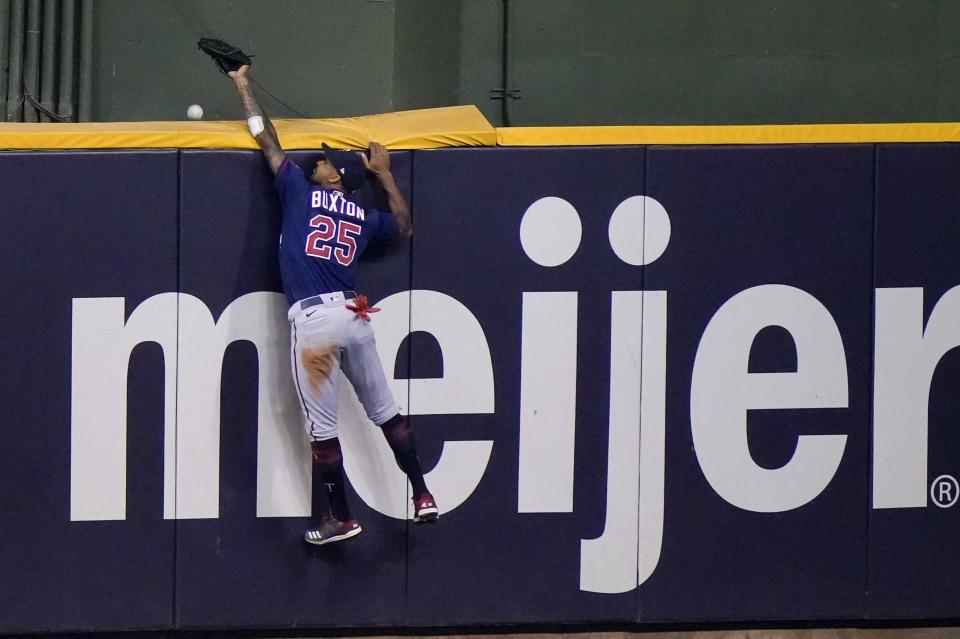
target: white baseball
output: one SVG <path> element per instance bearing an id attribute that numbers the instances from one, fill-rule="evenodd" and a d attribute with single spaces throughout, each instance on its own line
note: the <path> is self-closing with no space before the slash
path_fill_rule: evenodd
<path id="1" fill-rule="evenodd" d="M 203 115 L 203 110 L 201 106 L 196 104 L 193 104 L 188 107 L 187 112 L 187 118 L 191 120 L 198 120 L 202 119 Z"/>

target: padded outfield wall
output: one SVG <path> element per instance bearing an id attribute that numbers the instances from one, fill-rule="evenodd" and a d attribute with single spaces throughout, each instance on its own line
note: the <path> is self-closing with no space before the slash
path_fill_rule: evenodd
<path id="1" fill-rule="evenodd" d="M 393 153 L 395 175 L 414 206 L 414 239 L 370 259 L 358 287 L 383 309 L 373 321 L 384 366 L 416 430 L 428 481 L 444 512 L 438 525 L 415 528 L 407 519 L 409 495 L 387 447 L 347 389 L 341 397 L 342 430 L 352 502 L 366 530 L 353 542 L 316 549 L 301 542 L 310 503 L 309 451 L 289 373 L 288 330 L 277 268 L 278 207 L 267 166 L 257 151 L 196 149 L 7 151 L 0 154 L 0 244 L 4 265 L 0 383 L 4 408 L 0 503 L 0 632 L 233 628 L 346 628 L 590 624 L 841 622 L 896 620 L 926 623 L 960 618 L 959 474 L 960 346 L 960 148 L 950 143 L 651 145 L 426 149 Z M 359 197 L 369 204 L 383 195 L 368 190 Z"/>

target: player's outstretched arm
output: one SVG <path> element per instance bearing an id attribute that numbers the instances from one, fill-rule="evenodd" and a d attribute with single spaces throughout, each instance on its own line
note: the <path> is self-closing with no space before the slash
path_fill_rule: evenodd
<path id="1" fill-rule="evenodd" d="M 234 81 L 240 95 L 244 112 L 250 132 L 262 150 L 274 174 L 278 172 L 284 160 L 284 153 L 279 141 L 276 131 L 270 119 L 265 113 L 254 95 L 248 75 L 250 65 L 244 65 L 236 71 L 232 71 L 228 74 Z"/>
<path id="2" fill-rule="evenodd" d="M 371 142 L 369 148 L 369 160 L 365 155 L 361 156 L 367 169 L 377 177 L 387 194 L 389 207 L 397 220 L 400 233 L 403 237 L 410 237 L 412 233 L 412 220 L 409 206 L 400 191 L 390 170 L 389 154 L 383 146 L 376 142 Z"/>

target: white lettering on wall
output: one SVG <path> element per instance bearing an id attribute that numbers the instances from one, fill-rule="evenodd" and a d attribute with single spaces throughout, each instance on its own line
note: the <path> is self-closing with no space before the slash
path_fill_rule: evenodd
<path id="1" fill-rule="evenodd" d="M 876 323 L 873 420 L 873 508 L 891 508 L 922 507 L 927 506 L 929 399 L 930 389 L 936 367 L 945 354 L 960 344 L 960 286 L 947 291 L 936 304 L 924 329 L 923 288 L 881 288 L 876 290 Z"/>
<path id="2" fill-rule="evenodd" d="M 578 297 L 576 292 L 524 292 L 523 297 L 522 321 L 518 502 L 518 512 L 573 512 L 573 499 L 577 354 L 577 310 Z"/>
<path id="3" fill-rule="evenodd" d="M 122 520 L 126 518 L 127 438 L 127 372 L 130 355 L 135 346 L 144 342 L 156 342 L 162 347 L 165 361 L 165 418 L 164 485 L 165 515 L 172 513 L 174 480 L 176 357 L 177 293 L 163 293 L 143 302 L 125 323 L 125 298 L 81 298 L 72 300 L 71 410 L 71 447 L 70 516 L 72 521 Z"/>
<path id="4" fill-rule="evenodd" d="M 620 593 L 632 590 L 649 577 L 659 561 L 663 530 L 665 452 L 665 386 L 667 293 L 662 291 L 617 291 L 612 294 L 610 397 L 606 520 L 601 538 L 581 541 L 580 590 L 602 593 Z"/>
<path id="5" fill-rule="evenodd" d="M 125 323 L 123 298 L 75 299 L 73 317 L 71 468 L 71 520 L 123 520 L 126 515 L 126 393 L 129 355 L 139 343 L 156 342 L 163 346 L 165 359 L 164 518 L 186 519 L 219 517 L 220 386 L 224 351 L 234 341 L 245 340 L 256 345 L 259 365 L 257 515 L 261 517 L 307 516 L 310 508 L 310 457 L 296 396 L 289 378 L 289 332 L 283 295 L 258 291 L 234 300 L 215 323 L 207 307 L 196 297 L 168 292 L 145 300 Z M 376 324 L 384 368 L 392 372 L 398 348 L 408 332 L 409 303 L 412 296 L 425 312 L 414 316 L 410 329 L 431 332 L 440 342 L 444 355 L 444 379 L 412 381 L 410 414 L 491 413 L 494 406 L 492 364 L 483 331 L 471 312 L 453 298 L 428 290 L 393 295 L 380 303 L 385 312 Z M 410 499 L 394 499 L 397 486 L 402 494 L 407 481 L 393 459 L 381 433 L 370 425 L 351 390 L 343 402 L 344 442 L 348 471 L 361 497 L 386 514 L 405 519 Z M 492 449 L 492 441 L 446 442 L 439 464 L 426 476 L 447 513 L 467 499 L 481 479 Z M 407 379 L 394 384 L 402 403 L 407 402 Z M 357 448 L 358 438 L 364 438 L 362 454 Z"/>
<path id="6" fill-rule="evenodd" d="M 163 347 L 165 372 L 164 407 L 164 518 L 171 519 L 213 518 L 219 515 L 220 386 L 224 351 L 233 341 L 246 340 L 257 346 L 259 365 L 257 515 L 262 516 L 296 516 L 305 514 L 304 505 L 309 503 L 309 453 L 299 419 L 297 400 L 289 381 L 288 336 L 283 295 L 261 292 L 242 296 L 229 305 L 216 324 L 206 306 L 192 295 L 167 293 L 144 300 L 125 324 L 123 298 L 74 299 L 73 322 L 71 465 L 71 520 L 125 519 L 126 493 L 126 418 L 127 372 L 130 353 L 139 343 L 156 342 Z"/>
<path id="7" fill-rule="evenodd" d="M 792 459 L 780 469 L 764 469 L 752 460 L 747 441 L 747 411 L 807 408 L 840 408 L 848 406 L 846 360 L 841 336 L 829 311 L 811 295 L 799 289 L 782 285 L 762 285 L 740 292 L 725 303 L 711 319 L 701 339 L 693 369 L 690 400 L 691 424 L 695 451 L 705 477 L 720 496 L 733 505 L 753 512 L 780 512 L 797 508 L 816 498 L 832 480 L 844 452 L 846 435 L 800 435 Z M 797 372 L 748 373 L 750 348 L 757 333 L 767 326 L 782 326 L 794 337 L 797 354 Z"/>

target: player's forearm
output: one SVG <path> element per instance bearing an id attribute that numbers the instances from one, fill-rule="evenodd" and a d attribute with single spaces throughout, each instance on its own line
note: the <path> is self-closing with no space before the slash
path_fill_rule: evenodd
<path id="1" fill-rule="evenodd" d="M 251 134 L 263 151 L 274 173 L 278 172 L 284 156 L 280 145 L 278 136 L 272 122 L 258 102 L 247 77 L 238 77 L 234 79 L 240 96 L 243 109 Z M 262 126 L 262 130 L 258 129 Z"/>
<path id="2" fill-rule="evenodd" d="M 405 237 L 409 237 L 412 233 L 412 217 L 408 204 L 399 189 L 391 173 L 388 171 L 377 176 L 387 194 L 389 208 L 396 218 L 400 232 Z"/>

